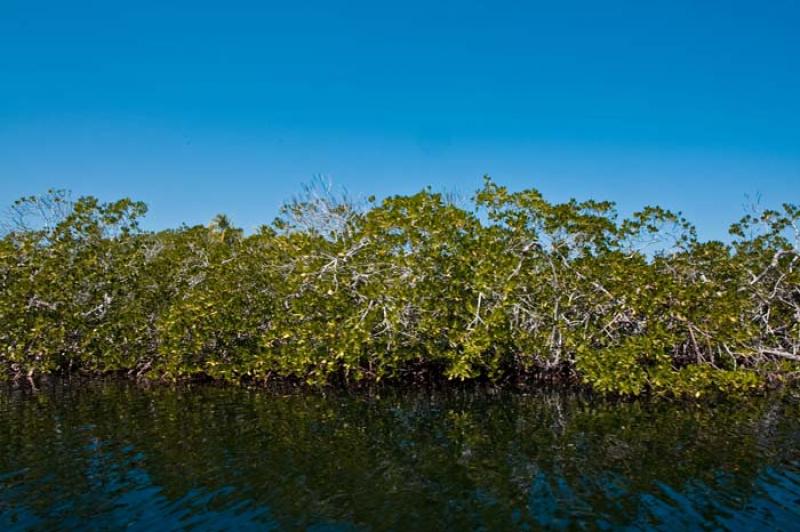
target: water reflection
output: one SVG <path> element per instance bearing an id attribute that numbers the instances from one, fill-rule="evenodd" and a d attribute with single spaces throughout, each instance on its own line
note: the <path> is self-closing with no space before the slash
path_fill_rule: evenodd
<path id="1" fill-rule="evenodd" d="M 294 393 L 211 386 L 141 388 L 125 382 L 91 382 L 74 385 L 57 382 L 36 392 L 0 389 L 0 528 L 184 528 L 453 529 L 674 527 L 793 528 L 800 520 L 800 411 L 797 401 L 771 398 L 705 407 L 659 403 L 609 403 L 547 393 L 529 395 L 471 390 L 345 394 Z"/>

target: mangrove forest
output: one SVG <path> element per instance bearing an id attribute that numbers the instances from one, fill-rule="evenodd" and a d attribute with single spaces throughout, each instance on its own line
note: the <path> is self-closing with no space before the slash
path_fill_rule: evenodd
<path id="1" fill-rule="evenodd" d="M 753 210 L 731 226 L 728 241 L 703 241 L 682 214 L 650 206 L 623 218 L 609 201 L 549 202 L 538 190 L 511 191 L 488 178 L 470 200 L 426 189 L 414 195 L 356 200 L 324 186 L 310 186 L 284 205 L 274 222 L 246 232 L 222 214 L 209 224 L 154 231 L 139 226 L 147 206 L 131 199 L 107 202 L 57 191 L 18 200 L 5 213 L 0 241 L 0 371 L 3 379 L 35 384 L 45 376 L 116 374 L 149 381 L 212 379 L 232 383 L 261 383 L 273 380 L 344 386 L 378 382 L 467 381 L 520 384 L 554 381 L 610 395 L 692 397 L 748 393 L 794 382 L 800 374 L 800 206 L 786 203 L 781 209 Z"/>

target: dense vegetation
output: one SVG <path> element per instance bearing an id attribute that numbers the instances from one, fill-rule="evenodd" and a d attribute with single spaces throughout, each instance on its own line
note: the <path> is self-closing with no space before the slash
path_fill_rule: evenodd
<path id="1" fill-rule="evenodd" d="M 230 381 L 263 381 L 280 376 L 315 383 L 373 381 L 426 377 L 520 382 L 545 375 L 576 379 L 602 393 L 693 395 L 746 391 L 793 379 L 800 370 L 800 210 L 794 205 L 753 213 L 731 227 L 731 243 L 699 241 L 693 227 L 680 215 L 652 206 L 620 221 L 612 203 L 595 201 L 550 203 L 536 190 L 511 192 L 487 179 L 470 207 L 428 189 L 412 196 L 354 202 L 315 186 L 285 205 L 276 221 L 247 236 L 222 215 L 208 225 L 148 233 L 137 226 L 147 207 L 128 199 L 105 204 L 90 196 L 71 201 L 62 191 L 18 200 L 11 209 L 0 247 L 0 365 L 5 378 L 30 378 L 57 372 L 126 372 L 141 378 L 169 380 L 203 376 Z"/>

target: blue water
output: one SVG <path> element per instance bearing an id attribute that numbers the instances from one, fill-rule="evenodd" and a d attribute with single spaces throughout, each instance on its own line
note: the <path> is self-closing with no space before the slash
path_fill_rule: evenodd
<path id="1" fill-rule="evenodd" d="M 565 394 L 502 392 L 474 388 L 443 391 L 376 390 L 354 393 L 251 389 L 205 385 L 147 388 L 120 381 L 53 382 L 35 391 L 0 387 L 0 529 L 262 529 L 360 530 L 525 529 L 559 528 L 580 529 L 800 529 L 800 404 L 790 397 L 771 397 L 701 406 L 661 402 L 610 402 Z"/>

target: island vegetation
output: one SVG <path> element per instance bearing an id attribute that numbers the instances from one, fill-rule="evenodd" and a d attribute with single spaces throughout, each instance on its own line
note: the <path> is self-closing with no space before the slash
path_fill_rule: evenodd
<path id="1" fill-rule="evenodd" d="M 208 225 L 149 232 L 139 227 L 147 206 L 129 199 L 105 203 L 93 197 L 70 198 L 63 190 L 18 200 L 8 211 L 0 245 L 0 372 L 3 378 L 33 382 L 52 373 L 126 374 L 139 379 L 166 381 L 201 378 L 250 383 L 286 379 L 318 385 L 431 380 L 479 380 L 497 383 L 535 383 L 545 379 L 585 386 L 601 394 L 697 396 L 750 392 L 793 381 L 800 375 L 800 207 L 786 203 L 780 210 L 756 210 L 731 226 L 729 242 L 699 240 L 695 228 L 679 214 L 651 206 L 622 219 L 609 201 L 550 202 L 534 189 L 512 192 L 488 179 L 470 201 L 426 189 L 414 195 L 355 201 L 324 186 L 310 186 L 283 207 L 277 219 L 248 235 L 221 214 Z"/>

